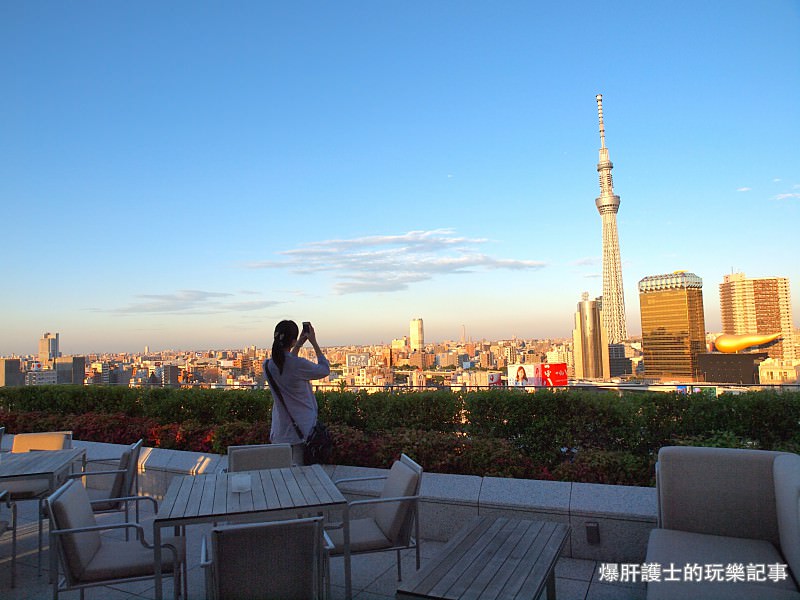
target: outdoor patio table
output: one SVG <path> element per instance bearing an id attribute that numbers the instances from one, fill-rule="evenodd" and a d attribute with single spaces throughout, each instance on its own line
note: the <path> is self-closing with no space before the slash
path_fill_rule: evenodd
<path id="1" fill-rule="evenodd" d="M 3 452 L 0 456 L 0 489 L 5 481 L 11 481 L 37 479 L 48 479 L 51 491 L 55 490 L 64 478 L 65 474 L 69 473 L 74 462 L 81 460 L 85 457 L 85 449 L 79 448 L 74 449 L 37 451 L 18 453 Z"/>
<path id="2" fill-rule="evenodd" d="M 555 600 L 555 565 L 569 533 L 569 527 L 565 524 L 546 521 L 480 516 L 471 519 L 426 565 L 398 587 L 396 598 L 462 599 L 466 598 L 497 599 L 537 599 L 546 588 L 548 600 Z"/>
<path id="3" fill-rule="evenodd" d="M 169 527 L 180 527 L 196 523 L 251 521 L 258 516 L 267 520 L 287 516 L 293 517 L 302 512 L 342 510 L 347 512 L 347 501 L 320 465 L 230 473 L 179 476 L 173 479 L 155 517 L 154 530 L 156 576 L 156 600 L 163 598 L 161 571 L 158 567 L 161 563 L 161 529 Z M 345 545 L 344 561 L 346 596 L 351 597 L 349 538 L 349 518 L 343 521 Z"/>

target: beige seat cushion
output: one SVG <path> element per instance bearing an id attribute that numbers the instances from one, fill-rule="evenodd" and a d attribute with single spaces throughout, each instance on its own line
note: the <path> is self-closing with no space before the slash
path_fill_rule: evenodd
<path id="1" fill-rule="evenodd" d="M 96 526 L 96 522 L 86 490 L 80 482 L 73 480 L 70 485 L 57 496 L 50 504 L 58 529 L 73 529 Z M 70 534 L 62 534 L 61 539 L 68 569 L 74 579 L 80 579 L 84 571 L 100 548 L 101 544 L 101 539 L 99 531 L 92 531 Z"/>
<path id="2" fill-rule="evenodd" d="M 152 575 L 154 571 L 154 551 L 141 545 L 138 540 L 124 541 L 110 540 L 104 537 L 101 546 L 80 577 L 80 581 L 85 582 L 109 579 Z M 168 537 L 162 540 L 162 544 L 172 544 L 178 552 L 178 564 L 185 559 L 185 544 L 183 538 L 177 537 Z M 174 571 L 173 554 L 169 549 L 162 549 L 162 572 L 170 572 Z"/>
<path id="3" fill-rule="evenodd" d="M 293 460 L 291 444 L 264 444 L 263 445 L 241 446 L 228 446 L 229 472 L 235 472 L 254 470 L 291 467 Z"/>
<path id="4" fill-rule="evenodd" d="M 723 568 L 729 564 L 786 564 L 778 551 L 769 541 L 716 536 L 664 529 L 652 529 L 648 543 L 646 563 L 658 563 L 662 567 L 662 582 L 650 582 L 647 586 L 647 600 L 672 600 L 691 599 L 716 600 L 749 599 L 800 600 L 800 595 L 790 577 L 781 582 L 766 581 L 762 583 L 734 582 L 717 582 L 663 581 L 666 576 L 664 572 L 671 564 L 682 570 L 686 564 L 722 564 Z"/>
<path id="5" fill-rule="evenodd" d="M 15 435 L 12 444 L 12 452 L 15 453 L 27 452 L 33 450 L 60 450 L 70 448 L 72 432 L 44 432 L 42 433 L 27 433 Z"/>
<path id="6" fill-rule="evenodd" d="M 369 518 L 350 520 L 350 530 L 351 552 L 355 552 L 377 550 L 392 547 L 393 544 L 387 538 L 377 524 L 374 519 Z M 325 530 L 335 547 L 331 550 L 331 554 L 341 554 L 344 549 L 343 528 Z"/>
<path id="7" fill-rule="evenodd" d="M 398 502 L 380 503 L 375 506 L 375 521 L 387 539 L 393 544 L 400 542 L 399 538 L 408 513 L 412 507 L 412 502 Z M 398 461 L 393 464 L 381 494 L 381 498 L 413 496 L 417 486 L 418 476 L 411 468 Z"/>
<path id="8" fill-rule="evenodd" d="M 125 490 L 124 486 L 126 478 L 126 471 L 130 465 L 131 454 L 131 450 L 125 450 L 121 456 L 116 470 L 122 471 L 115 474 L 110 489 L 99 492 L 90 492 L 89 494 L 92 500 L 96 500 L 122 497 L 130 495 L 130 490 Z M 97 502 L 92 505 L 94 511 L 103 511 L 120 510 L 122 503 L 118 501 L 108 501 L 104 502 Z"/>
<path id="9" fill-rule="evenodd" d="M 660 527 L 703 534 L 766 540 L 777 546 L 780 542 L 777 521 L 773 477 L 773 462 L 779 453 L 766 451 L 724 448 L 662 447 L 658 455 L 658 480 L 657 489 L 659 497 Z"/>
<path id="10" fill-rule="evenodd" d="M 776 500 L 776 506 L 781 548 L 785 558 L 791 569 L 796 582 L 800 582 L 800 456 L 793 454 L 783 454 L 776 458 L 773 466 Z"/>

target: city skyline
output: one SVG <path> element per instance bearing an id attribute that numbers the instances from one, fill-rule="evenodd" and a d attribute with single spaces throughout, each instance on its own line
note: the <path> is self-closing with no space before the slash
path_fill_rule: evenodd
<path id="1" fill-rule="evenodd" d="M 277 320 L 313 321 L 322 345 L 373 344 L 404 336 L 413 317 L 423 317 L 427 339 L 491 338 L 570 338 L 577 297 L 602 295 L 602 241 L 597 221 L 597 94 L 603 94 L 608 146 L 613 149 L 615 190 L 625 201 L 618 218 L 628 334 L 641 335 L 637 281 L 648 275 L 686 269 L 715 289 L 727 273 L 789 278 L 795 327 L 800 314 L 797 229 L 800 213 L 800 113 L 795 106 L 800 89 L 800 5 L 786 0 L 763 4 L 719 1 L 652 6 L 627 1 L 604 7 L 587 1 L 567 6 L 477 3 L 389 5 L 243 2 L 231 8 L 182 2 L 151 6 L 6 2 L 0 9 L 0 46 L 6 84 L 1 98 L 0 197 L 3 201 L 0 315 L 0 355 L 35 354 L 42 332 L 60 332 L 63 355 L 162 348 L 228 348 L 266 345 Z M 707 330 L 721 331 L 718 296 L 704 295 Z"/>

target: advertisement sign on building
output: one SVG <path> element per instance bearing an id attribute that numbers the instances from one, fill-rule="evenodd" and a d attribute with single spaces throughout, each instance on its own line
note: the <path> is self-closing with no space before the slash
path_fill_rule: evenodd
<path id="1" fill-rule="evenodd" d="M 361 368 L 369 366 L 369 359 L 370 355 L 367 353 L 348 353 L 346 356 L 346 367 L 354 367 Z"/>
<path id="2" fill-rule="evenodd" d="M 565 386 L 568 384 L 566 363 L 536 363 L 532 364 L 513 364 L 508 366 L 508 387 L 527 387 L 531 386 L 540 387 L 552 387 Z"/>
<path id="3" fill-rule="evenodd" d="M 534 378 L 537 382 L 536 385 L 542 386 L 553 387 L 564 386 L 568 385 L 567 371 L 567 367 L 566 363 L 540 363 L 534 365 Z"/>

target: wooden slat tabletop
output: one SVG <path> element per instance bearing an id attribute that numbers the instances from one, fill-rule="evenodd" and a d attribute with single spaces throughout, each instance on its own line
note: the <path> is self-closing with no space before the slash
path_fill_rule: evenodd
<path id="1" fill-rule="evenodd" d="M 343 504 L 347 501 L 319 465 L 234 473 L 223 473 L 176 477 L 171 484 L 155 518 L 158 523 L 198 520 L 223 520 L 237 514 Z M 241 492 L 233 491 L 231 483 L 236 475 L 249 476 L 251 489 Z"/>
<path id="2" fill-rule="evenodd" d="M 85 454 L 85 449 L 73 448 L 74 449 L 37 451 L 18 453 L 4 453 L 0 459 L 0 478 L 17 478 L 40 475 L 50 475 L 65 468 Z"/>
<path id="3" fill-rule="evenodd" d="M 480 516 L 472 518 L 423 568 L 399 586 L 396 598 L 435 598 L 455 600 L 491 599 L 495 600 L 537 598 L 545 588 L 548 578 L 552 576 L 554 567 L 569 531 L 568 525 L 553 522 Z"/>

